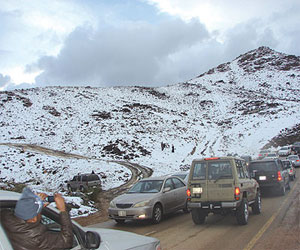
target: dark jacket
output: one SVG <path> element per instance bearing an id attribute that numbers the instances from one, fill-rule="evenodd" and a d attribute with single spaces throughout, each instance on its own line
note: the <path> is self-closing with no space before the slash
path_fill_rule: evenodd
<path id="1" fill-rule="evenodd" d="M 29 223 L 19 218 L 14 215 L 13 211 L 9 210 L 4 210 L 6 211 L 1 211 L 1 219 L 2 225 L 6 231 L 12 245 L 15 250 L 46 250 L 63 249 L 67 249 L 72 247 L 73 239 L 72 224 L 68 212 L 61 212 L 60 215 L 61 232 L 54 232 L 48 231 L 47 227 L 39 222 L 33 223 Z"/>

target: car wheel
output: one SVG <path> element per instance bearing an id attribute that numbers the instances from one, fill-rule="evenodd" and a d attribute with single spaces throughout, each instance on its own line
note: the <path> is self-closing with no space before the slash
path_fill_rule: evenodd
<path id="1" fill-rule="evenodd" d="M 67 188 L 69 192 L 72 192 L 73 190 L 70 185 L 67 185 Z"/>
<path id="2" fill-rule="evenodd" d="M 261 196 L 260 191 L 258 191 L 256 196 L 254 204 L 252 206 L 252 210 L 254 214 L 260 214 L 261 212 Z"/>
<path id="3" fill-rule="evenodd" d="M 241 203 L 236 212 L 236 218 L 239 225 L 246 225 L 248 222 L 249 213 L 248 208 L 248 203 L 246 199 L 244 198 L 243 198 Z"/>
<path id="4" fill-rule="evenodd" d="M 125 223 L 125 219 L 115 219 L 116 223 L 120 224 L 124 224 Z"/>
<path id="5" fill-rule="evenodd" d="M 84 187 L 82 186 L 80 186 L 79 189 L 81 192 L 84 192 Z"/>
<path id="6" fill-rule="evenodd" d="M 163 213 L 161 205 L 157 204 L 156 204 L 153 209 L 153 211 L 152 220 L 154 224 L 157 224 L 161 222 Z"/>
<path id="7" fill-rule="evenodd" d="M 192 209 L 191 211 L 192 215 L 192 219 L 195 224 L 198 225 L 203 224 L 205 221 L 207 214 L 200 209 Z"/>

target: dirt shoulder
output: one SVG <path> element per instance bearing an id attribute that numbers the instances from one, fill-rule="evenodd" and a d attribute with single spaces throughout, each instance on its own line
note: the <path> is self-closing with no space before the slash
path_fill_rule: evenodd
<path id="1" fill-rule="evenodd" d="M 257 242 L 251 249 L 260 250 L 270 249 L 275 250 L 283 250 L 281 249 L 289 250 L 293 250 L 300 249 L 300 176 L 299 173 L 296 180 L 295 187 L 292 191 L 292 193 L 288 193 L 289 196 L 287 202 L 278 215 L 270 227 L 262 236 Z M 300 173 L 300 171 L 297 172 Z"/>

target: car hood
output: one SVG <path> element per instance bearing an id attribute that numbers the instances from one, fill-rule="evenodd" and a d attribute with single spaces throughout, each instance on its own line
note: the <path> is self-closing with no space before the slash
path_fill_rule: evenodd
<path id="1" fill-rule="evenodd" d="M 141 235 L 129 232 L 118 230 L 111 229 L 95 228 L 84 227 L 85 232 L 86 231 L 92 231 L 96 232 L 100 235 L 101 239 L 100 247 L 97 249 L 104 250 L 118 250 L 122 249 L 127 250 L 125 249 L 140 250 L 154 250 L 157 245 L 159 244 L 159 240 L 155 238 Z"/>
<path id="2" fill-rule="evenodd" d="M 128 194 L 124 194 L 117 197 L 113 200 L 116 203 L 134 203 L 134 204 L 138 202 L 144 201 L 155 198 L 159 193 L 126 193 Z"/>

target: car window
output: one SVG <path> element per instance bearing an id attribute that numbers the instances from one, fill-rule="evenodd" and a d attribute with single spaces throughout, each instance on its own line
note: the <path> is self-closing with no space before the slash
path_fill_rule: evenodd
<path id="1" fill-rule="evenodd" d="M 172 191 L 173 188 L 174 190 L 174 185 L 171 178 L 170 178 L 168 179 L 167 179 L 165 183 L 164 188 L 166 188 L 170 187 Z"/>
<path id="2" fill-rule="evenodd" d="M 244 170 L 245 177 L 248 178 L 249 178 L 249 174 L 248 167 L 247 163 L 244 161 L 242 161 L 242 165 Z"/>
<path id="3" fill-rule="evenodd" d="M 88 177 L 86 176 L 82 176 L 82 182 L 84 182 L 88 180 Z"/>
<path id="4" fill-rule="evenodd" d="M 129 193 L 158 193 L 161 189 L 163 182 L 162 180 L 152 180 L 150 181 L 141 181 L 135 184 L 128 192 Z"/>
<path id="5" fill-rule="evenodd" d="M 245 175 L 242 163 L 240 160 L 235 160 L 236 165 L 237 167 L 238 177 L 241 178 L 245 178 Z"/>
<path id="6" fill-rule="evenodd" d="M 231 165 L 229 161 L 217 161 L 215 162 L 208 162 L 208 179 L 211 180 L 215 180 L 220 178 L 224 178 L 224 179 L 228 178 L 232 178 L 232 169 Z"/>
<path id="7" fill-rule="evenodd" d="M 185 184 L 180 180 L 176 178 L 172 178 L 175 188 L 175 189 L 180 188 L 185 186 Z"/>
<path id="8" fill-rule="evenodd" d="M 200 162 L 202 163 L 195 163 L 193 171 L 192 179 L 196 179 L 205 180 L 206 178 L 206 163 L 204 162 Z"/>

